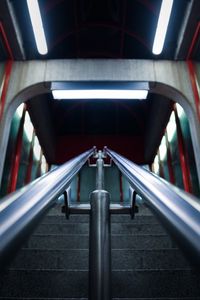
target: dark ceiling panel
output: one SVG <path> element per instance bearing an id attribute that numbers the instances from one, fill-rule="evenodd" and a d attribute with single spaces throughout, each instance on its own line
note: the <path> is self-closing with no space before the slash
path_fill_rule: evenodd
<path id="1" fill-rule="evenodd" d="M 147 116 L 147 112 L 151 101 L 147 100 L 142 101 L 138 100 L 81 100 L 60 100 L 62 101 L 55 100 L 51 100 L 51 113 L 53 116 L 53 120 L 56 129 L 57 135 L 78 134 L 82 133 L 85 134 L 120 134 L 125 133 L 138 136 L 144 133 L 145 127 L 145 120 Z"/>
<path id="2" fill-rule="evenodd" d="M 164 59 L 173 59 L 176 46 L 176 42 L 188 0 L 174 1 L 173 11 L 163 53 L 158 56 L 154 56 L 151 51 L 161 4 L 161 0 L 79 0 L 39 0 L 40 7 L 49 51 L 45 58 L 49 59 L 64 58 L 94 58 L 121 58 Z M 44 59 L 37 52 L 27 9 L 26 1 L 22 0 L 12 0 L 13 5 L 22 34 L 27 59 Z"/>
<path id="3" fill-rule="evenodd" d="M 37 51 L 27 7 L 26 0 L 11 0 L 17 23 L 21 33 L 26 59 L 98 58 L 165 59 L 174 59 L 177 46 L 177 42 L 185 15 L 186 8 L 189 0 L 175 0 L 163 51 L 159 56 L 154 56 L 151 51 L 161 4 L 161 0 L 39 0 L 40 6 L 49 52 L 46 56 L 39 55 Z M 141 163 L 151 162 L 165 127 L 170 111 L 170 104 L 166 101 L 164 106 L 154 95 L 149 95 L 146 101 L 116 101 L 112 100 L 96 101 L 68 101 L 64 100 L 58 101 L 52 99 L 52 95 L 48 94 L 44 99 L 37 100 L 29 106 L 32 118 L 46 155 L 49 162 L 59 163 L 70 157 L 70 146 L 72 149 L 71 153 L 75 154 L 95 144 L 100 147 L 110 144 L 116 150 Z M 1 39 L 0 42 L 0 59 L 4 60 L 8 58 Z M 199 59 L 199 36 L 193 51 L 193 58 Z M 16 47 L 13 47 L 14 57 L 18 59 Z M 9 28 L 8 18 L 4 17 L 5 24 Z M 197 20 L 200 12 L 196 12 L 195 19 Z M 187 35 L 194 36 L 194 30 Z M 12 40 L 12 34 L 8 36 Z M 145 149 L 149 149 L 148 154 Z M 41 106 L 40 100 L 43 101 Z"/>
<path id="4" fill-rule="evenodd" d="M 105 57 L 116 58 L 120 56 L 119 49 L 120 49 L 119 45 L 120 39 L 120 32 L 114 28 L 110 28 L 108 24 L 104 26 L 102 25 L 100 26 L 96 25 L 98 26 L 87 27 L 83 29 L 79 32 L 79 44 L 80 50 L 79 55 L 82 57 Z"/>

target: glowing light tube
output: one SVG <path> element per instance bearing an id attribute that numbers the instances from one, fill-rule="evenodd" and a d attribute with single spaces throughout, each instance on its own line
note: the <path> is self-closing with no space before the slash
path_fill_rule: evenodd
<path id="1" fill-rule="evenodd" d="M 54 99 L 146 99 L 148 94 L 148 90 L 108 90 L 94 90 L 90 89 L 92 90 L 52 90 L 52 94 Z"/>
<path id="2" fill-rule="evenodd" d="M 159 17 L 157 25 L 156 32 L 153 45 L 153 49 L 152 50 L 153 54 L 158 55 L 162 52 L 164 44 L 168 26 L 172 9 L 173 4 L 173 0 L 162 0 L 162 2 Z"/>
<path id="3" fill-rule="evenodd" d="M 37 48 L 39 53 L 43 55 L 47 54 L 48 53 L 47 42 L 46 44 L 46 39 L 42 22 L 42 20 L 39 7 L 38 0 L 27 0 L 27 4 L 31 21 L 33 29 L 35 39 Z"/>

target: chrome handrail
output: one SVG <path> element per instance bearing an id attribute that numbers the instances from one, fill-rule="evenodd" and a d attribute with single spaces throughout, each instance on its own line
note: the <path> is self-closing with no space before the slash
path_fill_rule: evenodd
<path id="1" fill-rule="evenodd" d="M 49 172 L 40 178 L 15 192 L 7 196 L 0 201 L 0 266 L 4 266 L 31 233 L 41 218 L 51 207 L 55 205 L 57 197 L 61 195 L 67 188 L 73 178 L 93 153 L 94 149 L 87 151 Z"/>
<path id="2" fill-rule="evenodd" d="M 160 178 L 156 175 L 141 167 L 115 152 L 109 149 L 105 148 L 105 153 L 109 155 L 113 161 L 127 178 L 137 193 L 144 198 L 146 204 L 157 216 L 160 221 L 175 240 L 191 262 L 196 266 L 200 267 L 200 200 L 197 198 L 185 192 Z"/>

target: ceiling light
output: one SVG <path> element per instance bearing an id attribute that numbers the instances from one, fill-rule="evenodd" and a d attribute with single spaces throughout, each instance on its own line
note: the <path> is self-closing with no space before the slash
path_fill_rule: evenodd
<path id="1" fill-rule="evenodd" d="M 48 51 L 47 46 L 45 35 L 40 12 L 38 1 L 39 0 L 27 0 L 27 4 L 31 21 L 33 29 L 35 39 L 37 47 L 39 53 L 43 55 L 47 54 Z"/>
<path id="2" fill-rule="evenodd" d="M 148 90 L 112 90 L 106 89 L 108 90 L 99 89 L 101 90 L 95 90 L 91 89 L 89 90 L 52 90 L 53 98 L 56 99 L 146 99 L 148 94 Z"/>
<path id="3" fill-rule="evenodd" d="M 161 141 L 161 143 L 159 148 L 160 158 L 162 162 L 165 158 L 167 153 L 166 140 L 164 135 Z"/>
<path id="4" fill-rule="evenodd" d="M 153 54 L 158 55 L 162 52 L 163 47 L 165 39 L 168 26 L 172 8 L 173 4 L 173 0 L 162 0 L 162 2 L 159 17 L 157 25 L 156 32 L 154 40 L 153 48 L 152 50 Z"/>
<path id="5" fill-rule="evenodd" d="M 176 107 L 179 118 L 182 118 L 184 115 L 184 110 L 181 105 L 180 106 L 177 102 L 176 105 Z"/>
<path id="6" fill-rule="evenodd" d="M 44 156 L 45 155 L 42 155 L 41 162 L 41 170 L 42 174 L 46 173 L 46 169 L 47 165 L 46 160 Z"/>
<path id="7" fill-rule="evenodd" d="M 29 142 L 33 141 L 32 140 L 33 134 L 34 129 L 32 124 L 31 121 L 30 117 L 27 111 L 25 117 L 24 129 L 26 136 Z"/>
<path id="8" fill-rule="evenodd" d="M 156 155 L 154 160 L 153 167 L 155 173 L 158 174 L 159 170 L 159 162 L 158 155 Z"/>
<path id="9" fill-rule="evenodd" d="M 168 141 L 171 143 L 175 135 L 176 131 L 176 126 L 175 115 L 173 111 L 170 117 L 170 119 L 168 123 L 167 128 Z"/>
<path id="10" fill-rule="evenodd" d="M 18 117 L 21 118 L 23 113 L 24 107 L 24 103 L 23 103 L 19 105 L 16 111 Z"/>
<path id="11" fill-rule="evenodd" d="M 38 138 L 37 137 L 36 135 L 34 142 L 34 145 L 33 150 L 35 159 L 39 161 L 40 160 L 41 150 L 41 149 Z"/>

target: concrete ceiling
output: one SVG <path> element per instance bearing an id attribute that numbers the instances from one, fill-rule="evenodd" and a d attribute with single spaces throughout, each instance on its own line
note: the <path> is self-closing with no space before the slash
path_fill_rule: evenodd
<path id="1" fill-rule="evenodd" d="M 191 44 L 198 26 L 200 11 L 200 0 L 175 0 L 163 52 L 158 56 L 154 56 L 151 51 L 161 4 L 161 0 L 64 0 L 39 0 L 39 1 L 49 52 L 45 57 L 38 54 L 35 43 L 32 29 L 25 0 L 0 0 L 0 20 L 8 40 L 14 59 L 18 60 L 25 59 L 36 59 L 75 58 L 124 58 L 147 59 L 186 59 Z M 1 31 L 0 38 L 0 61 L 9 57 L 3 36 Z M 193 49 L 192 57 L 199 60 L 199 44 L 197 40 L 195 49 Z"/>
<path id="2" fill-rule="evenodd" d="M 39 0 L 40 7 L 49 51 L 45 57 L 38 54 L 36 47 L 25 0 L 0 0 L 0 61 L 8 59 L 20 60 L 73 58 L 113 58 L 186 60 L 188 58 L 198 60 L 200 59 L 199 43 L 200 39 L 200 0 L 175 0 L 163 52 L 159 56 L 154 56 L 151 51 L 158 17 L 162 0 Z M 51 94 L 29 100 L 29 111 L 39 139 L 49 163 L 60 163 L 79 152 L 97 143 L 100 148 L 109 143 L 118 151 L 139 163 L 151 163 L 170 115 L 171 107 L 170 101 L 163 101 L 162 97 L 151 94 L 145 102 L 137 101 L 133 103 L 127 102 L 120 103 L 113 100 L 104 104 L 87 102 L 60 102 L 53 100 Z"/>

